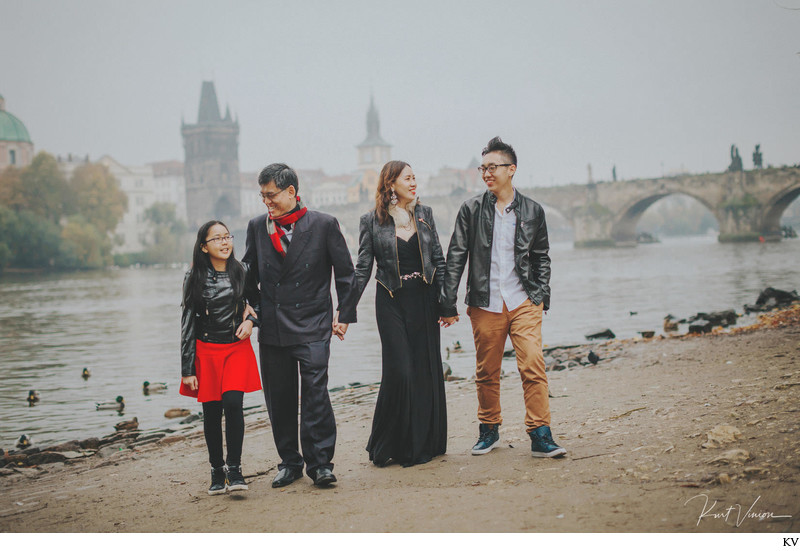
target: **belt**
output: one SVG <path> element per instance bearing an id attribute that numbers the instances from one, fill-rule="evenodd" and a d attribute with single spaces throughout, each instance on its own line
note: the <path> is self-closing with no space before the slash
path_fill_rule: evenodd
<path id="1" fill-rule="evenodd" d="M 401 280 L 405 281 L 415 279 L 422 279 L 423 275 L 419 272 L 413 272 L 413 273 L 401 275 Z"/>

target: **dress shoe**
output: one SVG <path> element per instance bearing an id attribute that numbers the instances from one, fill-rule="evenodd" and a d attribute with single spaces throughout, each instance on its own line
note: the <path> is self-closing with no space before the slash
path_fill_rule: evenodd
<path id="1" fill-rule="evenodd" d="M 272 485 L 273 488 L 277 488 L 286 486 L 299 479 L 302 478 L 302 470 L 287 467 L 280 470 L 273 480 Z"/>
<path id="2" fill-rule="evenodd" d="M 314 481 L 314 485 L 321 487 L 326 487 L 338 481 L 335 476 L 332 472 L 330 468 L 324 467 L 319 467 L 314 473 L 312 477 Z"/>

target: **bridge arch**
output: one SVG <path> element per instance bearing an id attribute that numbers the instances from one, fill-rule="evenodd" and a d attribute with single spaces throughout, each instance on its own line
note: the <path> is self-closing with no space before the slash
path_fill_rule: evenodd
<path id="1" fill-rule="evenodd" d="M 692 198 L 706 208 L 709 212 L 713 214 L 719 226 L 720 221 L 713 207 L 706 198 L 696 194 L 690 193 L 683 189 L 678 190 L 670 189 L 663 189 L 657 192 L 638 197 L 623 205 L 614 218 L 611 228 L 611 237 L 618 245 L 635 244 L 637 240 L 636 228 L 643 214 L 654 204 L 664 198 L 673 195 L 679 195 Z"/>
<path id="2" fill-rule="evenodd" d="M 800 195 L 800 181 L 798 181 L 782 190 L 776 194 L 766 202 L 761 214 L 761 227 L 762 233 L 766 236 L 777 236 L 781 235 L 781 228 L 780 221 L 784 212 Z"/>

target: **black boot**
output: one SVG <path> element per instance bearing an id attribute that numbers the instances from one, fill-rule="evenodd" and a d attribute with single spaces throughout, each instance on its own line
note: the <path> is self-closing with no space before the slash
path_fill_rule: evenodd
<path id="1" fill-rule="evenodd" d="M 208 495 L 216 495 L 226 493 L 227 489 L 227 479 L 224 466 L 211 469 L 211 484 L 208 491 Z"/>

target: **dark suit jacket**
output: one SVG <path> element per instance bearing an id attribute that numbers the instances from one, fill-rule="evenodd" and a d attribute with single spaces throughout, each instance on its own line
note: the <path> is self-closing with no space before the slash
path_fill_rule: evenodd
<path id="1" fill-rule="evenodd" d="M 260 288 L 261 320 L 259 330 L 259 342 L 263 344 L 288 346 L 328 339 L 332 333 L 333 308 L 330 289 L 332 268 L 334 274 L 338 301 L 339 319 L 341 323 L 356 323 L 356 305 L 358 300 L 352 260 L 336 218 L 323 213 L 309 210 L 295 225 L 285 259 L 274 249 L 267 232 L 265 214 L 254 218 L 248 223 L 245 253 L 241 261 L 248 265 L 250 274 L 257 279 Z"/>

